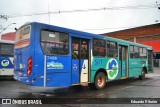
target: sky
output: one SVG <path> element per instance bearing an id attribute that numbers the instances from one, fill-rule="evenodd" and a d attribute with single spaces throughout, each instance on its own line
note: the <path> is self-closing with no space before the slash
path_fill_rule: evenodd
<path id="1" fill-rule="evenodd" d="M 18 28 L 24 24 L 28 22 L 32 22 L 34 21 L 64 27 L 82 31 L 98 34 L 106 33 L 125 29 L 131 28 L 158 23 L 160 22 L 160 8 L 158 11 L 158 6 L 160 6 L 160 0 L 0 0 L 0 15 L 6 15 L 9 17 L 7 21 L 2 18 L 0 18 L 0 30 L 1 34 L 0 35 L 6 33 L 15 31 L 14 28 Z M 4 30 L 2 29 L 7 28 Z M 12 23 L 17 23 L 15 24 Z"/>

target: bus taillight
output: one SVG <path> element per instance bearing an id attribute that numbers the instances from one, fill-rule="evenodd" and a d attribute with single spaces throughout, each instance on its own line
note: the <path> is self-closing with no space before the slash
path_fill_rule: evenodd
<path id="1" fill-rule="evenodd" d="M 28 60 L 28 61 L 27 74 L 27 76 L 31 76 L 30 75 L 32 71 L 32 58 L 31 56 Z"/>

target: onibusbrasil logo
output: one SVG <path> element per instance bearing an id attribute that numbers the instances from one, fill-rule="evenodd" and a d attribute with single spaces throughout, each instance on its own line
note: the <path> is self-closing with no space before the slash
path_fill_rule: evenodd
<path id="1" fill-rule="evenodd" d="M 9 65 L 9 61 L 7 60 L 2 60 L 1 65 L 5 67 Z"/>
<path id="2" fill-rule="evenodd" d="M 118 74 L 118 61 L 117 63 L 116 59 L 112 58 L 108 60 L 107 65 L 108 78 L 112 80 L 115 79 Z"/>

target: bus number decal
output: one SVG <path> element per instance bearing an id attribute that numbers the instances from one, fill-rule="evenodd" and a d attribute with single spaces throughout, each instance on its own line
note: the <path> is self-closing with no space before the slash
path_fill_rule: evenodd
<path id="1" fill-rule="evenodd" d="M 95 66 L 102 66 L 102 59 L 95 59 Z"/>
<path id="2" fill-rule="evenodd" d="M 47 59 L 52 60 L 57 60 L 57 57 L 53 56 L 47 56 Z"/>

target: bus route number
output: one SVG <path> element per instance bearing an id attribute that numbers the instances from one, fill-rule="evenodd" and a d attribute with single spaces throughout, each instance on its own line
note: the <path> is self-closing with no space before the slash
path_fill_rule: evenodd
<path id="1" fill-rule="evenodd" d="M 57 57 L 53 56 L 49 57 L 51 56 L 47 56 L 47 59 L 52 60 L 57 60 Z"/>

